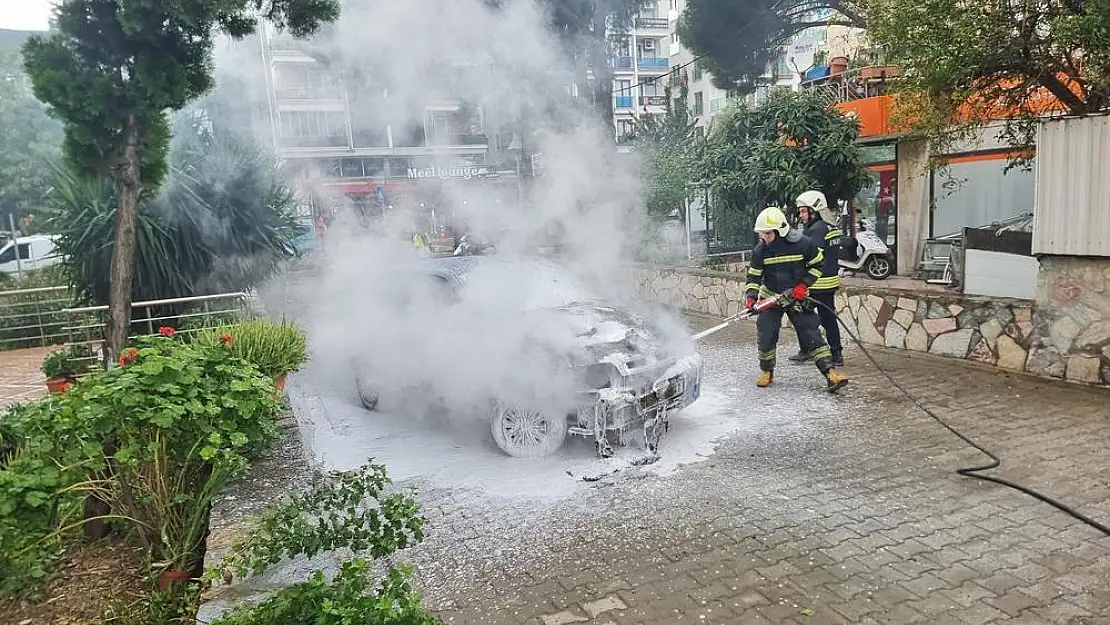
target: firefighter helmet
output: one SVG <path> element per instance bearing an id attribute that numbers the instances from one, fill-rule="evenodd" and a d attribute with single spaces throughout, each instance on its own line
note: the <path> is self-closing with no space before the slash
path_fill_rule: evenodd
<path id="1" fill-rule="evenodd" d="M 757 216 L 754 231 L 761 234 L 772 231 L 776 231 L 781 236 L 786 236 L 789 231 L 789 225 L 785 214 L 777 207 L 771 206 L 762 210 Z"/>
<path id="2" fill-rule="evenodd" d="M 822 192 L 814 190 L 808 190 L 799 195 L 796 200 L 796 206 L 809 208 L 814 211 L 827 223 L 836 225 L 837 218 L 836 214 L 830 210 L 826 197 Z"/>

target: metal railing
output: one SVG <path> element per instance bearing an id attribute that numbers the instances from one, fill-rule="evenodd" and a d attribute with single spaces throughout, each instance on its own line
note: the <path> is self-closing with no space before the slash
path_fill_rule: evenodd
<path id="1" fill-rule="evenodd" d="M 73 303 L 68 287 L 44 287 L 38 288 L 4 291 L 0 291 L 0 350 L 6 350 L 33 347 L 44 347 L 62 342 L 67 335 L 64 329 L 65 321 L 64 310 Z"/>
<path id="2" fill-rule="evenodd" d="M 637 57 L 637 66 L 641 68 L 660 69 L 665 69 L 669 67 L 669 57 Z"/>
<path id="3" fill-rule="evenodd" d="M 614 99 L 614 108 L 632 108 L 634 100 L 633 96 L 615 96 Z"/>
<path id="4" fill-rule="evenodd" d="M 208 326 L 226 322 L 250 314 L 250 296 L 242 292 L 147 301 L 133 303 L 129 339 L 157 335 L 160 327 L 168 325 L 176 325 L 178 334 L 187 335 Z M 107 356 L 104 348 L 107 305 L 65 309 L 61 311 L 67 319 L 63 330 L 67 338 L 66 347 L 77 345 L 88 346 L 93 354 L 87 360 L 107 366 Z"/>
<path id="5" fill-rule="evenodd" d="M 830 99 L 839 102 L 844 102 L 882 95 L 886 93 L 888 84 L 886 79 L 892 77 L 885 74 L 885 66 L 855 68 L 839 73 L 801 82 L 800 89 L 816 89 L 827 92 Z"/>
<path id="6" fill-rule="evenodd" d="M 636 28 L 649 29 L 669 29 L 669 20 L 664 17 L 635 17 L 635 24 Z"/>

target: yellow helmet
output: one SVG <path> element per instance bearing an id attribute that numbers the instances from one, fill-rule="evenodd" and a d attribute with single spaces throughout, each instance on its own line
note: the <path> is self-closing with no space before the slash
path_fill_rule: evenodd
<path id="1" fill-rule="evenodd" d="M 766 232 L 775 231 L 781 236 L 786 236 L 789 231 L 789 225 L 785 214 L 777 207 L 771 206 L 762 210 L 757 217 L 755 224 L 754 231 L 761 234 Z"/>

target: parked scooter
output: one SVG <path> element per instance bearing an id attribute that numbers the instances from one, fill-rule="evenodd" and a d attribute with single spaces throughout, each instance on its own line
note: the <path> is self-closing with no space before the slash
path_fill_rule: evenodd
<path id="1" fill-rule="evenodd" d="M 846 228 L 839 259 L 839 265 L 842 271 L 854 273 L 864 270 L 870 278 L 878 280 L 886 279 L 891 273 L 892 267 L 890 256 L 890 250 L 884 241 L 876 234 L 873 224 L 866 218 L 861 217 L 855 237 L 849 236 Z"/>
<path id="2" fill-rule="evenodd" d="M 469 233 L 461 237 L 457 246 L 453 253 L 453 256 L 466 256 L 487 255 L 495 252 L 495 247 L 493 244 L 479 241 L 471 241 Z"/>

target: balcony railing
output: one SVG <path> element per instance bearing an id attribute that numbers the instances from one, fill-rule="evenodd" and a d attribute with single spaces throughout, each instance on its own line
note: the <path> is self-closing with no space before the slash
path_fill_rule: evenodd
<path id="1" fill-rule="evenodd" d="M 615 96 L 614 99 L 614 108 L 632 108 L 633 106 L 634 98 L 631 96 Z"/>
<path id="2" fill-rule="evenodd" d="M 278 137 L 277 143 L 279 148 L 349 148 L 348 138 L 345 136 L 286 136 Z"/>
<path id="3" fill-rule="evenodd" d="M 635 20 L 635 24 L 636 28 L 645 29 L 669 29 L 669 22 L 667 18 L 653 17 L 637 17 Z"/>
<path id="4" fill-rule="evenodd" d="M 899 75 L 901 69 L 893 66 L 875 66 L 852 69 L 836 74 L 823 76 L 812 80 L 803 81 L 800 88 L 817 89 L 827 94 L 830 100 L 843 102 L 884 95 L 888 87 L 887 78 Z"/>
<path id="5" fill-rule="evenodd" d="M 630 56 L 620 56 L 618 57 L 613 57 L 612 62 L 612 67 L 615 69 L 632 69 L 633 65 L 633 58 Z"/>
<path id="6" fill-rule="evenodd" d="M 665 106 L 667 102 L 666 96 L 658 95 L 652 95 L 648 96 L 640 96 L 640 106 Z"/>
<path id="7" fill-rule="evenodd" d="M 288 87 L 290 88 L 279 88 L 275 90 L 275 95 L 278 100 L 335 100 L 343 98 L 343 90 L 336 88 Z"/>
<path id="8" fill-rule="evenodd" d="M 658 69 L 667 69 L 669 66 L 669 57 L 639 57 L 637 60 L 637 66 L 641 68 Z"/>

